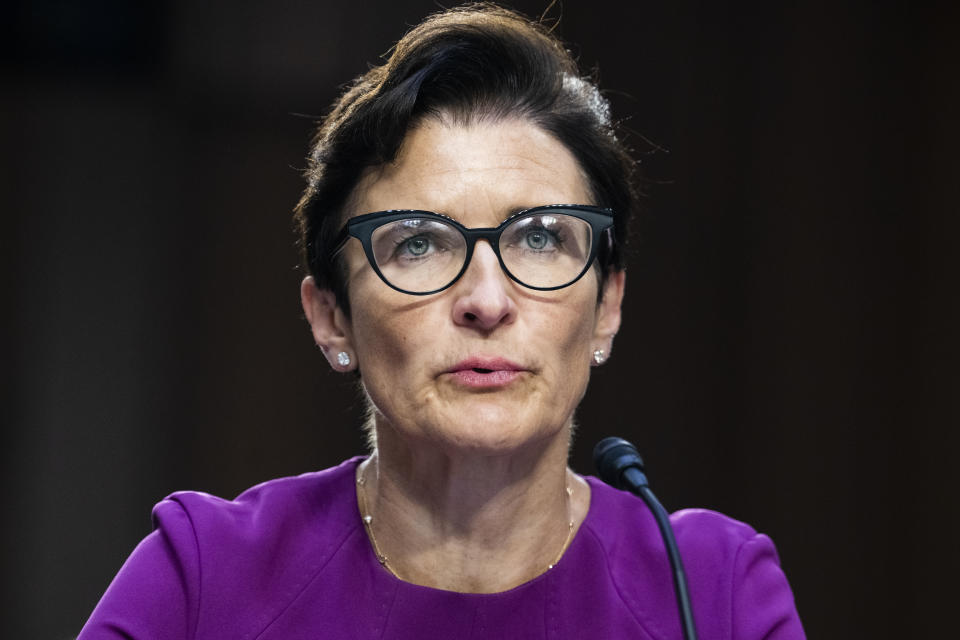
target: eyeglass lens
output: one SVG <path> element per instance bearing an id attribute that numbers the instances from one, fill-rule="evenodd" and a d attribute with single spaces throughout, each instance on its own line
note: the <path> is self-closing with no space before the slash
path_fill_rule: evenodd
<path id="1" fill-rule="evenodd" d="M 386 280 L 399 289 L 414 292 L 425 292 L 443 288 L 454 279 L 464 266 L 467 250 L 467 240 L 457 227 L 439 220 L 414 216 L 390 222 L 375 229 L 371 238 L 372 251 L 378 267 Z M 592 243 L 592 229 L 589 223 L 577 217 L 555 212 L 520 217 L 502 230 L 499 241 L 499 251 L 506 269 L 518 280 L 529 286 L 547 288 L 566 285 L 582 272 L 589 257 Z"/>

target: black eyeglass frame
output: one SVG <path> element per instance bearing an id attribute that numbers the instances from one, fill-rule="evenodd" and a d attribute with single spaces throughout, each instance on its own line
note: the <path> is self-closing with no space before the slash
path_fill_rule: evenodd
<path id="1" fill-rule="evenodd" d="M 540 291 L 550 291 L 565 288 L 575 283 L 590 269 L 597 255 L 602 237 L 606 237 L 612 249 L 613 209 L 585 205 L 557 204 L 539 206 L 517 212 L 506 219 L 495 228 L 469 228 L 450 217 L 430 211 L 410 209 L 387 210 L 365 214 L 349 219 L 339 233 L 334 245 L 333 258 L 342 251 L 351 236 L 361 242 L 369 264 L 382 281 L 394 290 L 411 295 L 431 295 L 445 290 L 458 281 L 466 271 L 471 261 L 476 242 L 481 239 L 486 240 L 493 250 L 503 271 L 510 279 L 527 288 Z M 445 286 L 427 292 L 416 292 L 403 289 L 391 283 L 378 268 L 372 246 L 372 234 L 380 226 L 412 216 L 443 221 L 456 229 L 465 237 L 466 251 L 462 268 Z M 592 231 L 590 252 L 583 268 L 575 277 L 565 284 L 548 287 L 537 287 L 523 282 L 508 270 L 500 251 L 499 241 L 503 231 L 519 219 L 543 214 L 552 211 L 578 218 L 588 223 Z"/>

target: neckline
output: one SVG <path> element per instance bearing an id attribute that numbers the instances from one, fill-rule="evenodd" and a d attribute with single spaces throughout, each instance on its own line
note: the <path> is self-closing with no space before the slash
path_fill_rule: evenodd
<path id="1" fill-rule="evenodd" d="M 527 581 L 503 591 L 484 593 L 462 592 L 437 588 L 410 582 L 398 577 L 381 565 L 364 526 L 357 495 L 356 479 L 357 467 L 370 456 L 357 456 L 352 461 L 349 474 L 352 514 L 356 528 L 354 533 L 362 539 L 360 543 L 365 566 L 377 582 L 384 586 L 406 589 L 423 594 L 432 594 L 466 598 L 487 599 L 515 595 L 547 581 L 551 575 L 556 576 L 567 573 L 568 567 L 574 563 L 575 557 L 581 553 L 583 529 L 591 524 L 595 516 L 595 487 L 591 477 L 573 473 L 579 478 L 583 480 L 590 490 L 587 512 L 571 539 L 565 551 L 552 568 L 546 570 Z"/>

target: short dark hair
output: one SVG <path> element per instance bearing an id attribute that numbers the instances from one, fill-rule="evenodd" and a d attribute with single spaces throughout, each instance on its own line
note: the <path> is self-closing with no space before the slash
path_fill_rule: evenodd
<path id="1" fill-rule="evenodd" d="M 302 263 L 319 287 L 333 290 L 339 305 L 349 314 L 345 275 L 331 251 L 343 217 L 343 209 L 365 169 L 393 161 L 407 133 L 426 117 L 446 117 L 461 125 L 480 120 L 525 119 L 555 137 L 572 153 L 585 173 L 594 203 L 583 203 L 612 208 L 615 214 L 613 241 L 598 257 L 602 280 L 611 269 L 622 269 L 627 223 L 638 207 L 635 164 L 622 140 L 617 138 L 607 102 L 591 80 L 581 76 L 576 62 L 547 27 L 510 10 L 489 3 L 472 4 L 434 14 L 406 34 L 395 46 L 387 62 L 359 76 L 337 101 L 317 129 L 305 174 L 308 184 L 294 212 Z"/>

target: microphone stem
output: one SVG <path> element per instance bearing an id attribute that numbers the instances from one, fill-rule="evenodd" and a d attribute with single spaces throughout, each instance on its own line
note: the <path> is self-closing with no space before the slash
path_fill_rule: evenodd
<path id="1" fill-rule="evenodd" d="M 673 580 L 677 598 L 683 635 L 685 640 L 697 640 L 691 605 L 688 592 L 685 573 L 667 512 L 654 495 L 647 484 L 647 480 L 643 472 L 635 468 L 629 468 L 623 471 L 623 479 L 630 490 L 644 500 L 654 517 L 664 541 L 673 573 Z"/>

